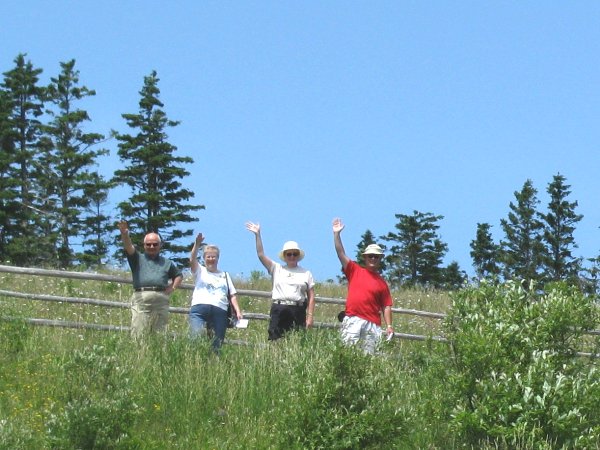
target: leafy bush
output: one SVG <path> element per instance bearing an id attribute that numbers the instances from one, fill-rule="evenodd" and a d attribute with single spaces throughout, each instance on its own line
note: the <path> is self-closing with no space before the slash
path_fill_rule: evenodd
<path id="1" fill-rule="evenodd" d="M 454 370 L 449 380 L 450 391 L 455 400 L 451 426 L 461 439 L 473 445 L 489 442 L 504 443 L 509 446 L 527 440 L 529 448 L 548 448 L 549 442 L 555 447 L 580 448 L 600 444 L 600 385 L 597 370 L 589 360 L 576 357 L 585 330 L 592 330 L 597 322 L 597 310 L 593 300 L 570 288 L 555 284 L 547 293 L 535 293 L 517 284 L 509 283 L 504 285 L 484 285 L 478 288 L 469 288 L 455 294 L 451 311 L 445 323 L 446 332 L 452 343 Z"/>

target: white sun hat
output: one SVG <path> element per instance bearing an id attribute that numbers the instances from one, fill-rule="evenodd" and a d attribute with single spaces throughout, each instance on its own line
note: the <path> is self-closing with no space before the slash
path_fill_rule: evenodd
<path id="1" fill-rule="evenodd" d="M 305 254 L 303 250 L 300 249 L 298 243 L 294 241 L 289 241 L 285 242 L 282 249 L 279 253 L 279 258 L 283 261 L 285 261 L 285 253 L 290 250 L 296 250 L 300 253 L 297 260 L 299 261 L 303 259 Z"/>

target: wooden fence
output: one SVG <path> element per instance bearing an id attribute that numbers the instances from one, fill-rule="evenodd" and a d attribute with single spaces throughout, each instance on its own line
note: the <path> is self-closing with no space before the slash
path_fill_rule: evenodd
<path id="1" fill-rule="evenodd" d="M 108 282 L 127 284 L 132 284 L 131 278 L 122 277 L 113 275 L 32 268 L 28 268 L 0 265 L 0 272 L 24 275 Z M 31 300 L 77 304 L 85 304 L 113 308 L 130 309 L 130 303 L 80 297 L 68 297 L 40 294 L 34 294 L 4 290 L 0 290 L 0 296 Z M 129 326 L 102 325 L 77 322 L 32 318 L 23 319 L 29 324 L 55 327 L 80 328 L 113 331 L 129 331 Z M 403 314 L 443 320 L 445 314 L 401 308 L 392 308 L 393 314 Z M 394 338 L 407 340 L 447 342 L 446 338 L 439 336 L 427 336 L 395 332 Z M 271 292 L 242 289 L 237 289 L 238 295 L 271 299 Z M 316 296 L 316 303 L 345 305 L 345 300 L 340 298 L 332 298 Z M 269 320 L 269 314 L 244 312 L 244 317 L 250 320 Z M 189 308 L 177 307 L 170 307 L 169 312 L 177 314 L 185 314 L 189 313 Z M 321 328 L 336 328 L 340 325 L 336 323 L 317 322 L 314 327 Z M 194 286 L 188 283 L 183 283 L 179 289 L 193 290 Z"/>
<path id="2" fill-rule="evenodd" d="M 32 268 L 28 268 L 0 265 L 0 272 L 47 277 L 99 281 L 126 284 L 132 284 L 131 279 L 112 275 Z M 79 297 L 67 297 L 39 294 L 33 294 L 4 290 L 0 290 L 0 296 L 52 302 L 58 302 L 78 304 L 86 304 L 114 308 L 131 308 L 129 303 Z M 33 325 L 39 325 L 55 327 L 80 328 L 113 331 L 128 331 L 131 327 L 125 326 L 106 325 L 33 318 L 23 319 Z M 394 314 L 412 315 L 426 318 L 441 319 L 445 318 L 446 314 L 395 307 L 391 309 Z M 417 341 L 431 341 L 447 343 L 447 339 L 442 336 L 427 336 L 395 332 L 393 338 Z M 237 291 L 240 296 L 247 296 L 271 299 L 271 292 L 254 290 L 238 289 Z M 345 305 L 345 300 L 340 298 L 332 298 L 316 296 L 316 303 Z M 244 317 L 251 320 L 269 320 L 269 315 L 265 314 L 244 312 Z M 317 322 L 314 327 L 321 328 L 337 328 L 340 324 L 334 323 Z M 177 314 L 185 314 L 189 313 L 189 308 L 175 307 L 170 307 L 169 312 Z M 188 283 L 184 283 L 179 287 L 182 289 L 193 290 L 194 286 Z M 598 357 L 598 355 L 579 351 L 578 356 Z M 586 334 L 593 335 L 600 335 L 600 330 L 591 330 Z"/>

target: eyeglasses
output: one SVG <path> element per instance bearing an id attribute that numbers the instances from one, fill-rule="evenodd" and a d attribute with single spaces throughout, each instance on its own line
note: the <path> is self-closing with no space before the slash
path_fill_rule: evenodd
<path id="1" fill-rule="evenodd" d="M 144 243 L 144 246 L 149 247 L 159 247 L 160 244 L 158 243 Z"/>
<path id="2" fill-rule="evenodd" d="M 284 255 L 287 257 L 297 257 L 299 256 L 299 252 L 288 252 Z"/>
<path id="3" fill-rule="evenodd" d="M 382 256 L 381 255 L 373 254 L 366 254 L 368 255 L 364 255 L 369 259 L 378 259 Z"/>

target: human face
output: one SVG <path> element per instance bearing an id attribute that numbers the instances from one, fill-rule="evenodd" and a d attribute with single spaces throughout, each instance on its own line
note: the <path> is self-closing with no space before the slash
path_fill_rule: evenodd
<path id="1" fill-rule="evenodd" d="M 217 269 L 218 262 L 219 258 L 219 253 L 215 250 L 211 249 L 204 251 L 204 260 L 206 268 L 210 271 L 216 271 Z"/>
<path id="2" fill-rule="evenodd" d="M 288 266 L 293 267 L 297 266 L 300 254 L 299 250 L 295 250 L 294 249 L 290 250 L 286 250 L 284 253 L 285 260 Z"/>
<path id="3" fill-rule="evenodd" d="M 364 257 L 365 267 L 369 270 L 376 271 L 380 268 L 382 257 L 384 255 L 374 254 L 366 254 L 362 256 Z"/>
<path id="4" fill-rule="evenodd" d="M 144 250 L 147 255 L 152 256 L 156 256 L 160 252 L 161 244 L 160 237 L 154 233 L 150 233 L 144 237 Z"/>

